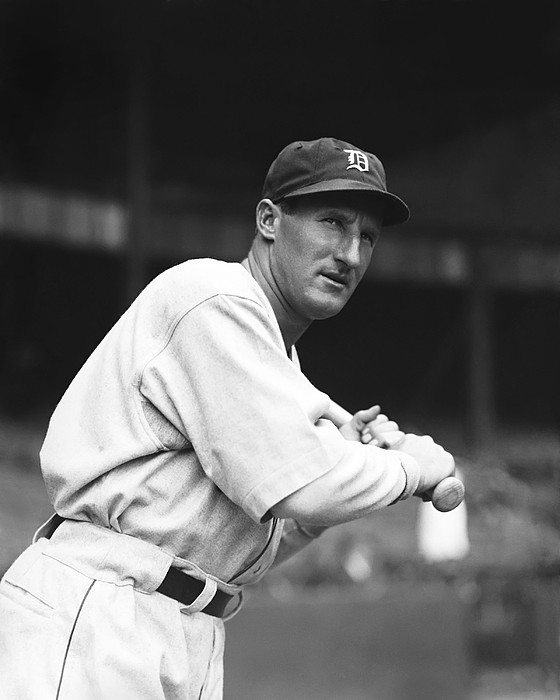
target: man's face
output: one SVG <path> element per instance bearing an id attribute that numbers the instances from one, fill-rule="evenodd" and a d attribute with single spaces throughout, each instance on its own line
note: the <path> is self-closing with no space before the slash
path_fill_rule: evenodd
<path id="1" fill-rule="evenodd" d="M 344 307 L 362 278 L 370 262 L 374 247 L 379 237 L 382 223 L 382 204 L 370 198 L 368 203 L 362 193 L 350 192 L 330 192 L 301 197 L 294 213 L 281 212 L 276 235 L 271 252 L 271 269 L 275 280 L 286 302 L 300 318 L 310 321 L 328 318 L 336 314 Z"/>

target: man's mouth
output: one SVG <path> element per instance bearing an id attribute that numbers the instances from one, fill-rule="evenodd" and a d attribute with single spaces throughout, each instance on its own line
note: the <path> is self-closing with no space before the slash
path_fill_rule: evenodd
<path id="1" fill-rule="evenodd" d="M 323 272 L 321 275 L 338 286 L 342 287 L 347 286 L 349 280 L 347 276 L 333 271 Z"/>

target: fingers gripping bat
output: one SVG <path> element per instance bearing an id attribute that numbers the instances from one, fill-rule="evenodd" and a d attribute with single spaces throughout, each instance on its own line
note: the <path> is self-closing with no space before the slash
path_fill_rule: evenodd
<path id="1" fill-rule="evenodd" d="M 448 512 L 460 505 L 464 498 L 465 492 L 463 483 L 455 477 L 449 477 L 445 478 L 432 489 L 421 495 L 424 501 L 431 501 L 435 509 L 442 512 Z M 331 405 L 324 417 L 331 420 L 338 428 L 352 419 L 352 415 L 347 411 L 336 403 L 331 401 Z"/>

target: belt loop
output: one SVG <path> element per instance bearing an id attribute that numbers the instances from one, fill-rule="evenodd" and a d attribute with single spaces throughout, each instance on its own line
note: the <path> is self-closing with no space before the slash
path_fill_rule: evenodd
<path id="1" fill-rule="evenodd" d="M 217 582 L 210 578 L 206 578 L 203 589 L 194 601 L 190 604 L 180 608 L 180 612 L 183 613 L 189 614 L 202 611 L 210 602 L 213 598 L 217 590 Z"/>
<path id="2" fill-rule="evenodd" d="M 32 543 L 36 543 L 40 538 L 45 538 L 50 539 L 55 531 L 64 520 L 62 517 L 55 512 L 55 513 L 50 516 L 49 519 L 38 528 L 32 538 Z"/>
<path id="3" fill-rule="evenodd" d="M 244 596 L 243 589 L 240 589 L 237 595 L 237 600 L 233 609 L 222 618 L 223 622 L 227 622 L 237 615 L 237 614 L 241 609 L 243 605 L 244 601 Z"/>

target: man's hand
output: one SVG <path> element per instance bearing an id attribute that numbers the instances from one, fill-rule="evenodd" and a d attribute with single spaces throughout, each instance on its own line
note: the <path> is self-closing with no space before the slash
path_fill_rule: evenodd
<path id="1" fill-rule="evenodd" d="M 365 444 L 387 448 L 393 447 L 403 439 L 405 435 L 399 428 L 398 424 L 394 421 L 390 420 L 386 415 L 381 413 L 381 409 L 379 405 L 374 405 L 368 409 L 364 409 L 357 412 L 353 415 L 350 421 L 342 425 L 339 429 L 342 435 L 349 440 L 360 441 Z"/>
<path id="2" fill-rule="evenodd" d="M 455 466 L 453 457 L 440 446 L 435 443 L 431 437 L 406 434 L 399 430 L 398 425 L 380 413 L 379 405 L 357 412 L 353 416 L 335 402 L 331 402 L 331 406 L 325 416 L 335 424 L 346 439 L 400 451 L 414 457 L 420 468 L 420 478 L 414 494 L 420 496 L 425 500 L 430 498 L 436 509 L 445 512 L 457 507 L 464 498 L 464 486 L 459 480 L 453 477 Z"/>
<path id="3" fill-rule="evenodd" d="M 418 436 L 411 434 L 405 434 L 403 438 L 394 449 L 405 453 L 415 458 L 420 467 L 420 481 L 414 494 L 419 495 L 432 489 L 447 477 L 455 475 L 455 463 L 452 455 L 439 445 L 429 436 Z"/>

